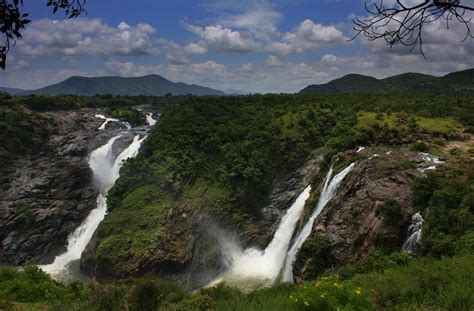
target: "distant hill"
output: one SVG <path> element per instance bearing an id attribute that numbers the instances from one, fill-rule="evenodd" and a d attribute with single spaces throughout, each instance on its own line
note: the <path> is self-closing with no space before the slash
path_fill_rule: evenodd
<path id="1" fill-rule="evenodd" d="M 93 96 L 97 94 L 127 95 L 129 96 L 140 95 L 163 96 L 169 93 L 173 95 L 185 95 L 189 94 L 196 95 L 226 95 L 221 91 L 193 84 L 191 85 L 180 82 L 176 83 L 168 80 L 158 75 L 148 75 L 140 77 L 120 77 L 116 76 L 96 77 L 89 77 L 73 76 L 59 83 L 35 90 L 25 92 L 25 94 L 63 95 L 78 95 Z"/>
<path id="2" fill-rule="evenodd" d="M 229 95 L 245 95 L 250 94 L 250 92 L 238 89 L 228 88 L 223 90 L 225 91 L 224 92 Z"/>
<path id="3" fill-rule="evenodd" d="M 11 95 L 14 95 L 22 93 L 26 91 L 26 90 L 14 88 L 6 87 L 1 87 L 0 85 L 0 93 L 7 93 Z"/>
<path id="4" fill-rule="evenodd" d="M 396 93 L 431 92 L 436 93 L 463 92 L 474 93 L 474 69 L 470 69 L 448 74 L 442 77 L 438 77 L 417 73 L 406 73 L 382 79 L 377 79 L 373 77 L 354 74 L 350 74 L 340 78 L 331 81 L 325 84 L 315 85 L 310 85 L 299 92 L 302 93 L 342 93 L 365 92 Z"/>

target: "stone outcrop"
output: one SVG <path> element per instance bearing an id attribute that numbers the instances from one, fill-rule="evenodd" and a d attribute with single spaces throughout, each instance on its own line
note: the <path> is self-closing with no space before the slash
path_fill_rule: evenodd
<path id="1" fill-rule="evenodd" d="M 193 289 L 201 287 L 207 284 L 225 270 L 225 258 L 221 244 L 221 238 L 233 236 L 245 246 L 256 245 L 265 248 L 271 239 L 280 219 L 298 196 L 309 183 L 311 178 L 319 171 L 321 162 L 323 158 L 319 150 L 311 155 L 303 166 L 290 174 L 275 180 L 262 213 L 261 217 L 249 217 L 244 220 L 240 219 L 240 227 L 236 225 L 232 209 L 225 207 L 230 203 L 225 201 L 208 201 L 205 196 L 195 196 L 192 200 L 178 196 L 173 201 L 173 207 L 168 210 L 163 228 L 157 230 L 153 247 L 140 256 L 131 255 L 117 263 L 112 263 L 105 258 L 101 258 L 97 248 L 100 241 L 97 236 L 94 237 L 81 258 L 81 269 L 91 275 L 101 279 L 114 279 L 142 275 L 148 272 L 153 271 L 168 279 L 177 281 L 187 288 Z"/>
<path id="2" fill-rule="evenodd" d="M 17 159 L 13 164 L 8 182 L 0 187 L 0 242 L 0 262 L 6 262 L 18 265 L 30 263 L 48 263 L 61 251 L 65 249 L 67 237 L 82 221 L 91 209 L 95 207 L 97 194 L 92 183 L 92 174 L 87 161 L 88 156 L 92 150 L 101 144 L 112 134 L 108 131 L 97 131 L 103 120 L 93 117 L 97 111 L 92 109 L 82 109 L 73 111 L 48 112 L 43 114 L 52 120 L 51 133 L 47 142 L 35 155 Z"/>
<path id="3" fill-rule="evenodd" d="M 356 165 L 343 181 L 334 199 L 328 203 L 315 222 L 310 236 L 299 252 L 294 267 L 294 275 L 297 280 L 304 279 L 307 266 L 313 261 L 318 259 L 312 255 L 317 252 L 311 248 L 310 241 L 318 236 L 322 237 L 330 243 L 331 256 L 336 265 L 340 265 L 364 259 L 369 250 L 376 248 L 400 249 L 406 234 L 406 228 L 414 211 L 412 205 L 412 192 L 410 184 L 415 178 L 422 176 L 423 172 L 420 168 L 430 165 L 422 156 L 404 147 L 397 148 L 391 147 L 365 148 L 361 153 L 349 152 L 339 156 L 348 163 L 356 161 Z M 383 208 L 389 200 L 399 206 L 397 217 L 384 217 Z"/>

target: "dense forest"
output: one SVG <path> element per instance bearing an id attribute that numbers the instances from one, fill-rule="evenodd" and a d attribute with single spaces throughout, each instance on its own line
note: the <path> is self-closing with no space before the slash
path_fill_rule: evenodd
<path id="1" fill-rule="evenodd" d="M 261 218 L 263 202 L 268 195 L 273 181 L 299 167 L 314 150 L 321 150 L 326 169 L 340 152 L 362 146 L 409 146 L 412 150 L 432 153 L 449 159 L 449 163 L 413 182 L 413 206 L 425 215 L 422 245 L 415 256 L 387 248 L 374 249 L 364 261 L 341 266 L 328 259 L 324 267 L 316 267 L 305 281 L 296 285 L 284 284 L 247 293 L 222 285 L 190 292 L 151 273 L 119 282 L 63 285 L 53 280 L 36 267 L 30 266 L 18 271 L 6 268 L 0 269 L 0 308 L 71 310 L 154 310 L 158 308 L 168 310 L 296 310 L 303 309 L 324 310 L 421 309 L 467 310 L 473 307 L 474 276 L 474 147 L 443 149 L 450 140 L 461 141 L 467 135 L 474 134 L 474 100 L 472 96 L 453 95 L 359 94 L 331 94 L 263 95 L 224 97 L 126 97 L 104 96 L 88 97 L 4 96 L 0 98 L 0 170 L 6 170 L 8 161 L 35 151 L 54 129 L 54 125 L 41 112 L 52 110 L 67 110 L 85 107 L 109 107 L 113 115 L 140 119 L 133 112 L 123 108 L 144 104 L 160 107 L 164 112 L 159 123 L 152 129 L 138 156 L 127 161 L 121 171 L 121 177 L 108 195 L 108 215 L 97 231 L 97 247 L 93 259 L 115 265 L 126 258 L 142 256 L 154 241 L 156 229 L 176 199 L 188 202 L 196 201 L 194 208 L 205 205 L 218 215 L 231 215 L 236 227 L 243 231 L 252 231 L 247 220 Z M 398 207 L 394 204 L 386 208 L 387 218 L 396 217 Z M 323 241 L 314 245 L 315 253 L 326 247 Z"/>

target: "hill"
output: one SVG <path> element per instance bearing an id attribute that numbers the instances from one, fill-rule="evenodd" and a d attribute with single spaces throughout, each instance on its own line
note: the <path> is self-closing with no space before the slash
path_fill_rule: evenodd
<path id="1" fill-rule="evenodd" d="M 350 74 L 331 81 L 325 84 L 314 85 L 310 85 L 300 91 L 300 93 L 355 93 L 360 92 L 395 93 L 418 92 L 449 93 L 447 92 L 474 92 L 474 69 L 471 69 L 448 74 L 442 77 L 439 77 L 417 73 L 406 73 L 382 79 L 377 79 L 373 77 L 354 74 Z"/>
<path id="2" fill-rule="evenodd" d="M 26 92 L 26 94 L 63 95 L 76 95 L 93 96 L 97 94 L 107 94 L 127 96 L 143 95 L 154 96 L 163 96 L 169 93 L 173 95 L 185 95 L 189 94 L 196 95 L 225 95 L 225 93 L 214 89 L 193 84 L 191 85 L 180 82 L 175 83 L 164 78 L 158 75 L 148 75 L 140 77 L 120 77 L 116 76 L 96 77 L 89 77 L 73 76 L 59 83 L 39 89 Z"/>
<path id="3" fill-rule="evenodd" d="M 6 87 L 1 87 L 0 85 L 0 93 L 9 93 L 7 94 L 14 95 L 19 94 L 25 92 L 25 90 L 21 89 Z"/>

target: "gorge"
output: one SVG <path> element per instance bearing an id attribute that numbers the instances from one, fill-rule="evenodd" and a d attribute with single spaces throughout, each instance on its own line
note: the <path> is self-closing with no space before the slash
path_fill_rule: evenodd
<path id="1" fill-rule="evenodd" d="M 473 139 L 456 120 L 448 118 L 417 117 L 415 128 L 403 113 L 376 113 L 359 109 L 354 114 L 347 102 L 363 102 L 360 98 L 327 96 L 322 107 L 302 95 L 295 96 L 274 95 L 249 97 L 171 99 L 161 107 L 150 104 L 128 107 L 86 107 L 63 111 L 5 110 L 12 114 L 22 113 L 24 118 L 39 118 L 47 129 L 46 138 L 34 151 L 10 160 L 9 183 L 1 188 L 1 261 L 26 269 L 14 273 L 33 273 L 29 264 L 37 266 L 59 281 L 64 290 L 76 291 L 79 281 L 84 291 L 69 299 L 88 306 L 99 294 L 101 302 L 109 292 L 117 295 L 114 303 L 135 305 L 149 297 L 136 298 L 139 290 L 161 291 L 171 285 L 178 300 L 161 302 L 169 308 L 199 299 L 210 299 L 216 305 L 250 299 L 274 290 L 281 299 L 304 292 L 304 286 L 329 279 L 333 283 L 358 284 L 365 294 L 367 281 L 358 278 L 424 263 L 423 255 L 440 251 L 438 230 L 447 230 L 438 216 L 448 204 L 459 204 L 459 215 L 469 215 L 469 146 Z M 462 231 L 457 243 L 453 253 L 467 248 L 469 232 Z M 398 108 L 402 99 L 395 97 L 387 105 Z M 275 299 L 285 308 L 295 302 Z M 235 298 L 223 299 L 223 290 Z M 458 222 L 471 216 L 455 216 Z M 408 275 L 400 270 L 400 277 Z"/>

